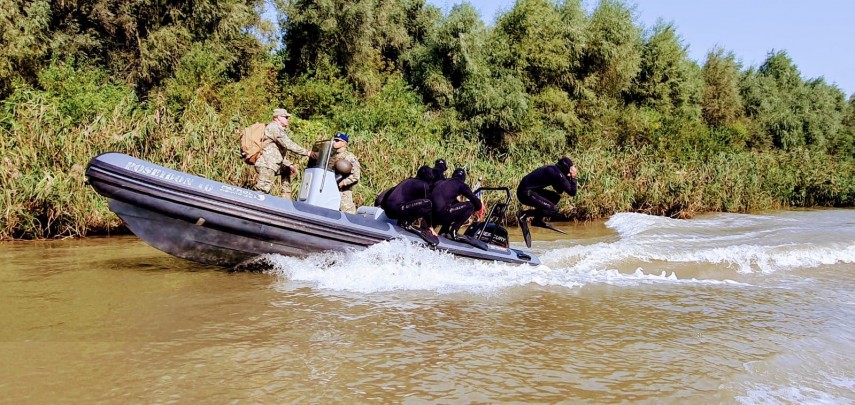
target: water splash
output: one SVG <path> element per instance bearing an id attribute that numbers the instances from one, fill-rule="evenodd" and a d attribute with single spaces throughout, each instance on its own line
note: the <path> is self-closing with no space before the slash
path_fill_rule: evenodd
<path id="1" fill-rule="evenodd" d="M 324 289 L 367 293 L 409 290 L 424 290 L 446 293 L 468 292 L 473 293 L 492 293 L 508 288 L 530 285 L 576 288 L 589 284 L 634 285 L 645 283 L 721 283 L 715 280 L 678 280 L 674 274 L 646 274 L 641 268 L 628 275 L 615 269 L 586 265 L 577 265 L 568 267 L 544 265 L 536 266 L 480 261 L 456 257 L 448 253 L 427 249 L 418 244 L 402 240 L 394 240 L 374 245 L 364 250 L 318 254 L 303 258 L 270 255 L 265 258 L 273 267 L 267 272 L 282 276 L 292 282 L 302 282 Z"/>
<path id="2" fill-rule="evenodd" d="M 363 250 L 317 254 L 304 258 L 270 255 L 265 259 L 273 266 L 268 272 L 282 276 L 291 282 L 303 283 L 325 289 L 366 293 L 393 291 L 417 291 L 490 293 L 509 288 L 528 285 L 573 288 L 594 284 L 633 286 L 653 283 L 684 284 L 739 284 L 731 279 L 741 274 L 766 274 L 793 269 L 809 269 L 824 265 L 855 262 L 855 229 L 851 238 L 840 241 L 840 233 L 831 238 L 826 235 L 830 223 L 825 223 L 814 216 L 808 221 L 784 216 L 721 214 L 693 220 L 681 220 L 631 213 L 619 213 L 605 224 L 621 236 L 617 241 L 587 244 L 572 240 L 535 244 L 533 251 L 543 261 L 541 266 L 517 265 L 460 258 L 445 252 L 427 249 L 418 244 L 401 240 L 383 242 Z"/>
<path id="3" fill-rule="evenodd" d="M 679 220 L 632 213 L 622 213 L 614 216 L 605 224 L 621 235 L 620 241 L 601 247 L 593 256 L 611 258 L 605 262 L 593 260 L 595 265 L 607 265 L 618 261 L 632 259 L 644 262 L 719 264 L 735 269 L 740 273 L 769 273 L 797 268 L 814 268 L 819 266 L 840 263 L 855 263 L 855 244 L 850 240 L 840 240 L 840 228 L 833 237 L 829 236 L 828 227 L 835 225 L 815 220 L 809 222 L 787 217 L 737 214 L 719 214 L 706 219 L 690 220 Z M 571 259 L 578 252 L 559 250 L 550 254 L 554 258 Z"/>

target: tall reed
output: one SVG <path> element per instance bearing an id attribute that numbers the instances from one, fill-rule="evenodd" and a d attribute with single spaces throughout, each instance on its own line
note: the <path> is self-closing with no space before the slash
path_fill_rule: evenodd
<path id="1" fill-rule="evenodd" d="M 351 135 L 350 147 L 363 164 L 363 181 L 355 189 L 356 204 L 371 204 L 379 192 L 414 174 L 418 167 L 443 157 L 451 167 L 466 167 L 471 184 L 481 177 L 484 185 L 514 187 L 526 173 L 542 165 L 553 164 L 562 154 L 573 158 L 579 169 L 579 191 L 575 198 L 564 197 L 560 206 L 562 219 L 593 220 L 627 210 L 683 218 L 710 211 L 745 212 L 788 207 L 855 206 L 855 169 L 852 158 L 840 160 L 809 150 L 755 152 L 698 150 L 681 157 L 651 147 L 619 148 L 601 141 L 570 145 L 566 134 L 536 127 L 508 136 L 502 153 L 484 148 L 478 137 L 466 132 L 466 126 L 452 117 L 424 109 L 405 88 L 396 88 L 323 117 L 295 117 L 293 128 L 294 140 L 304 146 L 343 130 Z M 63 104 L 40 90 L 19 91 L 3 102 L 0 118 L 0 185 L 0 239 L 72 237 L 125 231 L 119 219 L 109 211 L 105 199 L 88 187 L 84 174 L 87 163 L 101 152 L 118 151 L 185 172 L 248 188 L 254 181 L 254 169 L 241 161 L 235 132 L 254 121 L 264 121 L 279 103 L 268 99 L 238 107 L 231 105 L 215 109 L 204 99 L 193 99 L 180 111 L 170 111 L 165 100 L 155 98 L 141 105 L 130 91 L 118 92 L 110 106 L 90 115 L 72 116 L 62 111 Z M 578 139 L 598 139 L 595 133 L 581 133 Z M 521 208 L 513 202 L 510 214 Z"/>

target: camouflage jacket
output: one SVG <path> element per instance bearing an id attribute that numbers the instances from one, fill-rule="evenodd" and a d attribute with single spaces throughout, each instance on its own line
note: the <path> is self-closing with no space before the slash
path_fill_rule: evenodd
<path id="1" fill-rule="evenodd" d="M 360 181 L 361 173 L 361 168 L 356 156 L 345 147 L 343 147 L 333 153 L 329 160 L 328 169 L 334 171 L 335 163 L 343 159 L 349 161 L 352 167 L 349 175 L 342 180 L 343 185 L 340 190 L 345 191 L 350 189 Z"/>
<path id="2" fill-rule="evenodd" d="M 309 156 L 309 151 L 294 142 L 288 137 L 287 130 L 275 122 L 267 125 L 265 129 L 265 137 L 272 142 L 265 147 L 255 164 L 256 166 L 265 167 L 273 170 L 277 170 L 282 166 L 288 166 L 293 163 L 287 159 L 286 152 L 290 151 L 299 155 L 305 156 Z"/>

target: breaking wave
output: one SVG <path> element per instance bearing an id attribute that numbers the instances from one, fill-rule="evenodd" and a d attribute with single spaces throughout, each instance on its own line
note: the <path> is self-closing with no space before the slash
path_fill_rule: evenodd
<path id="1" fill-rule="evenodd" d="M 519 286 L 532 285 L 551 287 L 578 288 L 586 285 L 599 284 L 629 286 L 658 283 L 681 284 L 744 284 L 739 275 L 761 275 L 794 269 L 809 269 L 824 265 L 855 263 L 855 224 L 841 224 L 837 221 L 823 221 L 821 216 L 798 217 L 733 214 L 722 214 L 691 220 L 682 220 L 631 213 L 618 213 L 606 222 L 605 226 L 617 235 L 616 240 L 606 242 L 572 239 L 536 243 L 531 251 L 542 259 L 542 266 L 519 265 L 459 258 L 445 252 L 428 249 L 419 244 L 400 240 L 384 242 L 362 250 L 316 254 L 303 258 L 268 255 L 265 260 L 270 264 L 268 272 L 285 277 L 292 282 L 306 283 L 320 288 L 343 291 L 374 292 L 405 290 L 425 290 L 443 293 L 463 292 L 488 293 Z"/>

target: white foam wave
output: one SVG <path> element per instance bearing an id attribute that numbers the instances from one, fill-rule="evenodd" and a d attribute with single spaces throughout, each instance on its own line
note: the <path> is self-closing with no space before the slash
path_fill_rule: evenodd
<path id="1" fill-rule="evenodd" d="M 658 261 L 675 263 L 722 264 L 729 268 L 734 268 L 740 273 L 769 273 L 796 268 L 813 268 L 823 265 L 842 263 L 855 263 L 855 243 L 830 237 L 825 227 L 813 227 L 815 223 L 787 218 L 737 214 L 720 214 L 710 219 L 698 220 L 678 220 L 631 213 L 621 213 L 616 215 L 605 224 L 621 235 L 621 240 L 612 244 L 602 245 L 587 253 L 593 258 L 581 259 L 598 266 L 629 259 L 645 262 Z M 573 250 L 558 249 L 552 256 L 568 260 L 579 253 Z"/>
<path id="2" fill-rule="evenodd" d="M 815 268 L 822 265 L 828 265 L 840 263 L 855 263 L 855 246 L 851 245 L 848 246 L 838 244 L 829 246 L 819 247 L 808 245 L 765 246 L 755 245 L 730 246 L 675 254 L 667 258 L 672 261 L 718 263 L 734 266 L 742 273 L 751 273 L 757 270 L 763 273 L 772 273 L 776 271 L 800 268 Z"/>
<path id="3" fill-rule="evenodd" d="M 673 274 L 646 274 L 641 268 L 631 274 L 622 273 L 615 269 L 591 266 L 552 267 L 548 265 L 534 266 L 481 261 L 459 258 L 447 253 L 426 249 L 416 244 L 402 240 L 378 243 L 366 249 L 346 252 L 331 252 L 300 258 L 272 255 L 265 257 L 274 267 L 268 272 L 282 276 L 293 282 L 307 283 L 322 289 L 368 293 L 407 290 L 425 290 L 443 293 L 469 292 L 474 293 L 493 293 L 507 288 L 530 285 L 576 288 L 589 284 L 636 285 L 647 283 L 722 283 L 715 280 L 680 280 Z"/>
<path id="4" fill-rule="evenodd" d="M 628 238 L 645 232 L 651 229 L 664 228 L 669 227 L 675 220 L 669 218 L 635 213 L 617 213 L 606 222 L 606 226 L 614 230 L 623 238 Z"/>
<path id="5" fill-rule="evenodd" d="M 746 390 L 745 395 L 735 397 L 739 402 L 745 404 L 779 404 L 783 403 L 800 404 L 834 405 L 853 404 L 851 399 L 839 397 L 819 390 L 807 387 L 803 387 L 798 385 L 777 387 L 761 384 L 756 384 Z"/>
<path id="6" fill-rule="evenodd" d="M 749 273 L 767 274 L 789 269 L 808 269 L 826 265 L 855 263 L 855 243 L 851 231 L 829 234 L 829 221 L 816 221 L 814 215 L 770 216 L 735 214 L 722 214 L 698 220 L 680 220 L 633 213 L 621 213 L 613 216 L 606 224 L 622 236 L 616 241 L 587 244 L 582 241 L 537 242 L 534 251 L 544 264 L 538 267 L 471 260 L 432 250 L 401 240 L 380 243 L 364 250 L 313 255 L 306 258 L 271 256 L 267 260 L 274 264 L 272 272 L 292 281 L 338 291 L 371 292 L 429 290 L 443 293 L 462 292 L 487 293 L 518 286 L 532 285 L 576 288 L 590 284 L 635 285 L 646 283 L 733 283 L 733 275 Z"/>
<path id="7" fill-rule="evenodd" d="M 737 245 L 717 247 L 707 247 L 688 244 L 661 244 L 657 245 L 630 241 L 619 241 L 612 243 L 600 243 L 586 246 L 582 245 L 548 251 L 541 258 L 544 262 L 590 270 L 617 266 L 625 262 L 636 262 L 653 266 L 660 264 L 712 264 L 734 269 L 739 273 L 753 273 L 758 272 L 766 274 L 784 270 L 814 268 L 824 265 L 855 263 L 855 246 L 839 243 L 820 247 L 808 244 L 800 245 L 767 246 L 759 245 Z"/>

